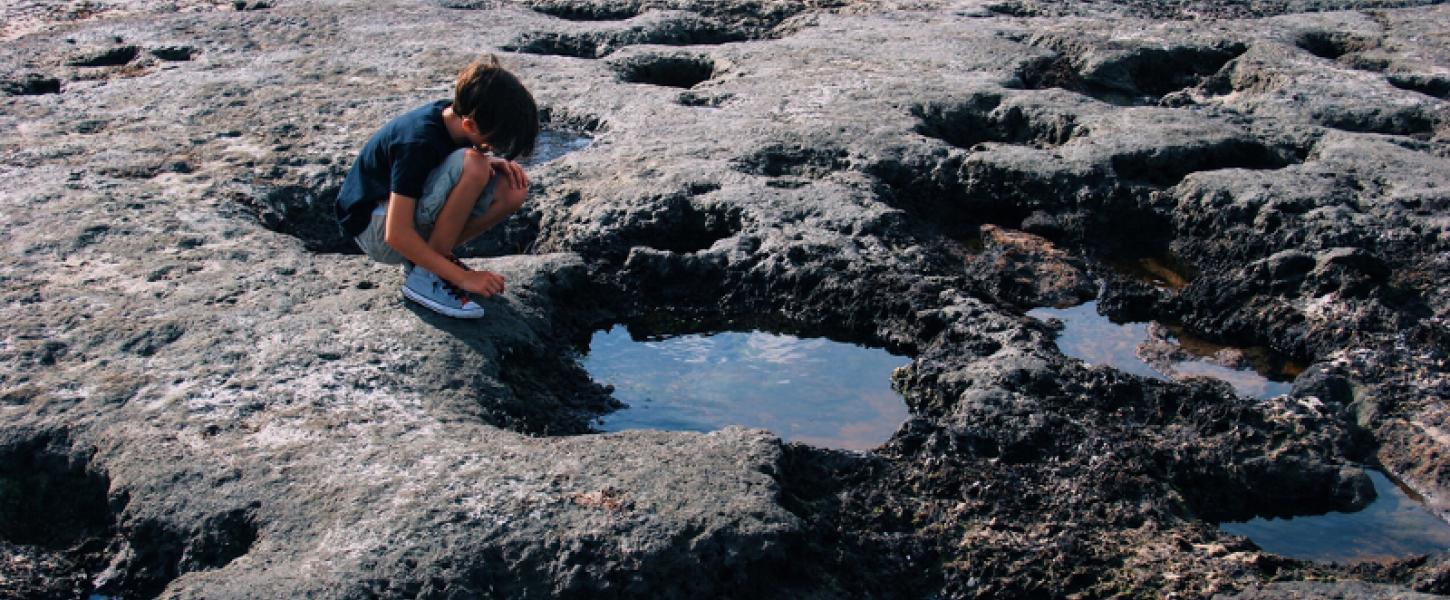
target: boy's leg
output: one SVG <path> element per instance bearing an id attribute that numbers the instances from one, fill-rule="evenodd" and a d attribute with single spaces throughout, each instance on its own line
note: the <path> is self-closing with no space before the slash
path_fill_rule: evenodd
<path id="1" fill-rule="evenodd" d="M 464 226 L 457 239 L 457 245 L 462 245 L 481 234 L 491 229 L 522 207 L 527 197 L 527 190 L 514 188 L 501 182 L 493 191 L 491 201 L 483 212 L 474 209 L 472 216 Z M 496 178 L 492 181 L 500 181 Z"/>
<path id="2" fill-rule="evenodd" d="M 471 215 L 479 215 L 486 211 L 491 200 L 491 195 L 497 184 L 497 178 L 493 178 L 477 198 L 456 198 L 450 202 L 449 196 L 461 179 L 466 149 L 458 149 L 451 154 L 436 168 L 429 175 L 425 183 L 423 195 L 419 199 L 415 220 L 421 233 L 428 241 L 430 247 L 444 256 L 450 255 Z"/>

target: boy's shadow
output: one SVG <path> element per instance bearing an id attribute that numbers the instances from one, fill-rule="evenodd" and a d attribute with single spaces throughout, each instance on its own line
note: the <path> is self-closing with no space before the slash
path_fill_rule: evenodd
<path id="1" fill-rule="evenodd" d="M 474 300 L 486 310 L 483 317 L 475 319 L 460 319 L 440 314 L 409 300 L 399 298 L 400 302 L 423 322 L 451 335 L 476 351 L 483 352 L 512 340 L 531 337 L 528 332 L 521 330 L 525 327 L 523 317 L 503 294 L 489 298 L 473 296 Z"/>

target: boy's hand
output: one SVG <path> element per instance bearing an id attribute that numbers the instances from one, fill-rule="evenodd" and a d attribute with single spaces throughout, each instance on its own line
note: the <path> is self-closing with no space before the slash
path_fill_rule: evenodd
<path id="1" fill-rule="evenodd" d="M 496 273 L 485 271 L 466 271 L 456 284 L 461 288 L 469 292 L 475 293 L 485 297 L 490 297 L 503 292 L 505 288 L 505 279 Z"/>
<path id="2" fill-rule="evenodd" d="M 493 173 L 492 161 L 497 160 L 488 155 L 473 148 L 467 148 L 465 155 L 461 177 L 465 179 L 475 179 L 477 183 L 486 185 Z"/>
<path id="3" fill-rule="evenodd" d="M 501 174 L 505 176 L 507 181 L 511 187 L 519 189 L 527 189 L 529 184 L 528 178 L 523 168 L 517 162 L 495 157 L 489 157 L 492 169 L 496 170 Z"/>

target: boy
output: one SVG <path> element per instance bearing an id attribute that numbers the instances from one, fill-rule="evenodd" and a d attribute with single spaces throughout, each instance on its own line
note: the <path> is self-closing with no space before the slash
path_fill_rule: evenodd
<path id="1" fill-rule="evenodd" d="M 527 196 L 528 178 L 513 158 L 531 154 L 539 129 L 537 108 L 528 90 L 491 55 L 470 63 L 458 75 L 453 100 L 437 100 L 393 119 L 370 138 L 355 161 L 339 193 L 336 208 L 340 224 L 370 258 L 388 264 L 405 264 L 404 296 L 436 312 L 458 318 L 480 318 L 484 309 L 469 298 L 468 291 L 488 297 L 504 291 L 504 279 L 495 273 L 471 270 L 455 256 L 452 249 L 493 227 L 521 207 Z M 508 159 L 491 156 L 499 152 Z"/>

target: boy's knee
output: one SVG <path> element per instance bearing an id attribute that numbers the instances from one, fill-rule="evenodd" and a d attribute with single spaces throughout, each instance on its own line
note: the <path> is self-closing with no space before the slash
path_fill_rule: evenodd
<path id="1" fill-rule="evenodd" d="M 512 213 L 517 211 L 525 204 L 528 194 L 527 189 L 507 188 L 496 191 L 494 201 L 498 205 L 508 213 Z"/>
<path id="2" fill-rule="evenodd" d="M 485 181 L 492 178 L 493 170 L 488 155 L 479 152 L 471 148 L 462 148 L 455 151 L 448 159 L 456 160 L 460 166 L 458 170 L 458 176 L 459 180 L 466 177 L 481 181 Z"/>

